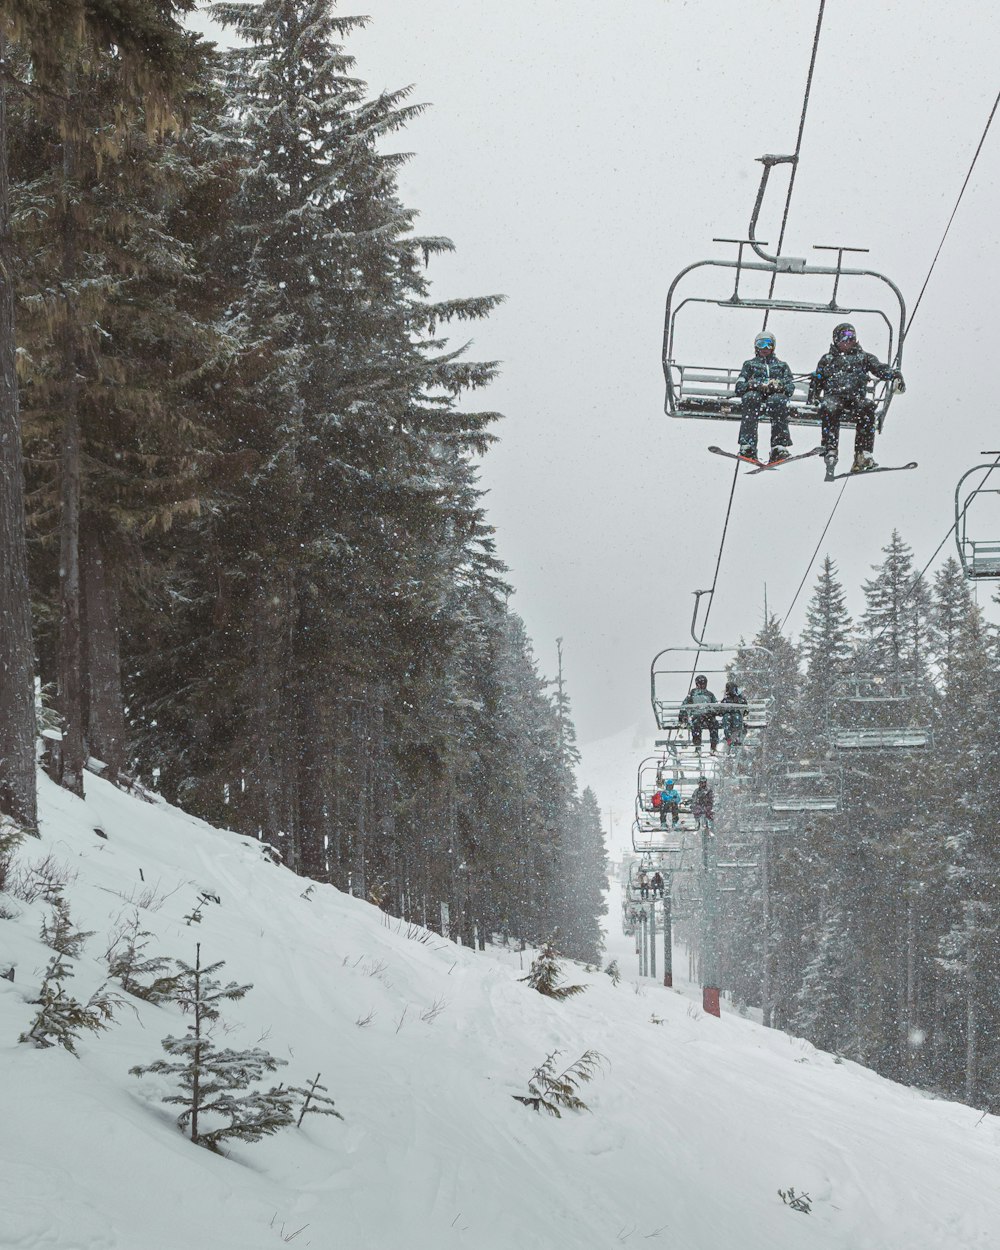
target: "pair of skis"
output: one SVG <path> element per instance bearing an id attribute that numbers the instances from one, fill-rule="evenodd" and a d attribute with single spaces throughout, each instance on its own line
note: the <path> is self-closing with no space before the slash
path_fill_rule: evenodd
<path id="1" fill-rule="evenodd" d="M 737 453 L 726 451 L 716 446 L 709 446 L 709 452 L 728 458 L 735 459 L 754 466 L 749 475 L 779 469 L 784 465 L 823 454 L 823 447 L 818 447 L 794 456 L 788 456 L 772 462 L 765 462 Z M 847 477 L 858 477 L 878 473 L 916 469 L 918 462 L 910 462 L 904 465 L 879 467 L 857 472 L 847 472 L 828 477 L 827 481 L 840 480 Z"/>

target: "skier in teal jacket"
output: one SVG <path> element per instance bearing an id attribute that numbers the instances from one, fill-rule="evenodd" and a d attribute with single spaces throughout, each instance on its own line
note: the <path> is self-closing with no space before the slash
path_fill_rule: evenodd
<path id="1" fill-rule="evenodd" d="M 770 446 L 770 463 L 786 458 L 792 442 L 788 422 L 788 402 L 794 392 L 794 381 L 789 365 L 775 356 L 776 340 L 774 335 L 766 331 L 757 335 L 754 342 L 755 358 L 745 361 L 735 385 L 735 394 L 741 398 L 742 418 L 739 435 L 740 454 L 757 460 L 758 424 L 761 419 L 768 420 L 771 427 Z"/>

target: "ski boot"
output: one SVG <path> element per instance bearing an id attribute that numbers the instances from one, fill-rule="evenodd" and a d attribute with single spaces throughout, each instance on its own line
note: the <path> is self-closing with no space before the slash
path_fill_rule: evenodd
<path id="1" fill-rule="evenodd" d="M 779 463 L 784 460 L 788 459 L 790 454 L 788 448 L 784 446 L 776 446 L 771 449 L 769 460 L 769 464 L 774 464 Z"/>
<path id="2" fill-rule="evenodd" d="M 871 453 L 865 452 L 856 452 L 851 470 L 852 474 L 862 473 L 878 467 Z"/>
<path id="3" fill-rule="evenodd" d="M 758 455 L 757 448 L 754 444 L 745 443 L 739 445 L 739 456 L 757 461 Z"/>
<path id="4" fill-rule="evenodd" d="M 827 451 L 824 455 L 825 471 L 825 480 L 829 482 L 834 480 L 837 461 L 837 455 L 836 451 Z"/>

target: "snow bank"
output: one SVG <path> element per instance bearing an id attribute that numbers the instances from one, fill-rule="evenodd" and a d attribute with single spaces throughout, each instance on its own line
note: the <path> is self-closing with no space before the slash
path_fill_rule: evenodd
<path id="1" fill-rule="evenodd" d="M 508 950 L 476 954 L 386 919 L 374 907 L 322 885 L 303 898 L 307 882 L 263 860 L 257 843 L 214 829 L 163 804 L 147 805 L 90 776 L 85 803 L 41 780 L 42 839 L 22 848 L 22 866 L 50 854 L 70 876 L 65 892 L 77 924 L 93 931 L 69 988 L 81 998 L 101 983 L 109 932 L 138 905 L 158 953 L 193 961 L 197 941 L 206 961 L 226 960 L 222 978 L 255 983 L 251 994 L 226 1009 L 227 1046 L 263 1046 L 289 1062 L 282 1079 L 300 1085 L 320 1071 L 345 1120 L 309 1116 L 303 1126 L 218 1157 L 187 1142 L 158 1098 L 164 1078 L 128 1076 L 128 1068 L 160 1056 L 159 1039 L 186 1026 L 176 1009 L 135 1001 L 108 1033 L 82 1038 L 78 1056 L 19 1044 L 50 953 L 37 937 L 46 905 L 2 898 L 15 917 L 0 921 L 0 972 L 13 964 L 15 981 L 0 980 L 0 1063 L 2 1070 L 0 1246 L 20 1250 L 264 1250 L 284 1244 L 340 1250 L 602 1250 L 649 1243 L 679 1250 L 928 1249 L 1000 1246 L 1000 1121 L 963 1106 L 931 1099 L 739 1017 L 707 1018 L 685 993 L 568 969 L 589 991 L 560 1005 L 520 984 L 522 957 Z M 591 1113 L 549 1118 L 515 1102 L 533 1068 L 554 1048 L 568 1063 L 590 1048 L 606 1056 L 605 1073 L 581 1091 Z M 808 1215 L 786 1206 L 776 1192 L 790 1187 L 812 1198 Z M 202 890 L 218 895 L 197 925 L 184 922 Z M 634 964 L 621 938 L 609 939 L 626 972 Z"/>

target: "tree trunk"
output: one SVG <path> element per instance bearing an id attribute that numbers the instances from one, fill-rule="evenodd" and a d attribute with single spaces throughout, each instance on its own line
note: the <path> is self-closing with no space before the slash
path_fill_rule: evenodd
<path id="1" fill-rule="evenodd" d="M 300 683 L 294 711 L 298 726 L 298 768 L 300 873 L 315 880 L 326 881 L 330 879 L 326 845 L 326 833 L 329 821 L 328 788 L 329 760 L 331 754 L 329 736 L 327 731 L 329 718 L 325 708 L 322 712 L 307 675 Z"/>
<path id="2" fill-rule="evenodd" d="M 14 263 L 9 210 L 6 85 L 0 77 L 0 810 L 34 831 L 37 825 L 35 761 L 35 722 L 31 609 L 27 570 L 23 467 L 16 370 Z M 0 61 L 5 60 L 6 48 L 0 31 Z"/>
<path id="3" fill-rule="evenodd" d="M 71 291 L 76 279 L 76 248 L 75 227 L 70 202 L 75 145 L 68 136 L 63 139 L 62 274 L 64 306 L 62 310 L 63 429 L 61 467 L 59 668 L 58 709 L 63 720 L 62 773 L 61 784 L 75 794 L 83 796 L 84 745 L 80 573 L 79 556 L 81 477 L 81 444 L 77 340 Z"/>
<path id="4" fill-rule="evenodd" d="M 283 778 L 278 738 L 287 731 L 282 721 L 282 690 L 285 677 L 284 628 L 285 606 L 278 581 L 261 564 L 256 571 L 258 579 L 253 605 L 251 673 L 255 689 L 247 729 L 250 739 L 248 776 L 250 817 L 255 831 L 287 857 L 287 845 L 281 835 L 287 832 L 282 821 L 285 811 Z"/>
<path id="5" fill-rule="evenodd" d="M 978 1080 L 977 1067 L 977 1016 L 974 975 L 970 955 L 966 989 L 966 1047 L 965 1070 L 965 1101 L 970 1105 L 974 1104 Z"/>
<path id="6" fill-rule="evenodd" d="M 80 536 L 80 557 L 83 588 L 85 676 L 86 744 L 88 751 L 108 765 L 105 776 L 114 781 L 126 767 L 125 748 L 126 729 L 121 686 L 118 589 L 117 582 L 97 533 L 95 518 L 84 516 Z"/>

